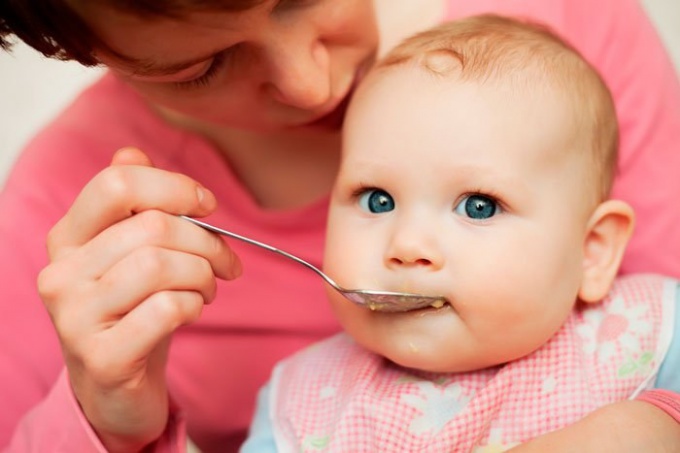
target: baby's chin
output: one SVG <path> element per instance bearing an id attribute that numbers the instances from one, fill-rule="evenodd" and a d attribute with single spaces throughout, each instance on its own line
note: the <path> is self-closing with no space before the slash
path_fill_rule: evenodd
<path id="1" fill-rule="evenodd" d="M 407 352 L 402 351 L 393 353 L 385 353 L 381 355 L 391 362 L 401 367 L 428 373 L 449 374 L 475 372 L 496 367 L 512 361 L 510 360 L 481 360 L 477 357 L 471 357 L 463 354 L 453 357 L 450 353 L 444 354 L 440 351 L 430 349 L 416 350 L 418 349 Z"/>
<path id="2" fill-rule="evenodd" d="M 435 338 L 430 335 L 395 335 L 391 337 L 384 337 L 370 341 L 364 341 L 360 338 L 356 339 L 358 343 L 375 353 L 400 366 L 425 372 L 442 373 L 456 373 L 474 370 L 494 365 L 486 360 L 479 360 L 482 355 L 464 351 L 462 347 L 456 347 L 453 340 L 439 335 Z"/>
<path id="3" fill-rule="evenodd" d="M 390 361 L 402 367 L 424 372 L 441 373 L 460 373 L 482 369 L 495 365 L 494 363 L 489 363 L 473 358 L 469 358 L 462 354 L 456 354 L 454 349 L 443 350 L 445 346 L 426 343 L 421 343 L 417 345 L 412 342 L 397 349 L 393 347 L 380 354 Z"/>
<path id="4" fill-rule="evenodd" d="M 373 352 L 402 367 L 424 372 L 441 373 L 461 373 L 480 370 L 497 366 L 518 358 L 518 355 L 524 355 L 528 351 L 519 351 L 509 345 L 500 345 L 493 342 L 479 342 L 465 333 L 465 332 L 448 331 L 412 332 L 400 332 L 394 331 L 387 334 L 383 332 L 377 335 L 375 331 L 368 335 L 359 335 L 354 338 L 360 345 Z"/>
<path id="5" fill-rule="evenodd" d="M 442 338 L 435 339 L 427 337 L 405 339 L 387 344 L 374 345 L 373 352 L 402 367 L 425 372 L 450 374 L 472 372 L 494 368 L 530 355 L 539 347 L 532 347 L 528 349 L 523 345 L 509 343 L 501 344 L 491 342 L 487 344 L 479 344 L 474 341 L 460 341 L 460 339 Z M 372 346 L 366 346 L 369 350 Z"/>

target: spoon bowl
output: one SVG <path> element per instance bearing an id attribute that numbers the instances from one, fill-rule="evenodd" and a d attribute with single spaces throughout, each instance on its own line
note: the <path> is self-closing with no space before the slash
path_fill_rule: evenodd
<path id="1" fill-rule="evenodd" d="M 229 237 L 270 251 L 279 254 L 304 266 L 318 274 L 325 282 L 353 303 L 371 310 L 385 312 L 405 312 L 429 307 L 440 308 L 448 301 L 442 296 L 430 296 L 410 293 L 374 290 L 354 289 L 343 288 L 317 267 L 296 256 L 272 246 L 220 228 L 188 216 L 179 216 L 185 220 L 214 233 Z"/>

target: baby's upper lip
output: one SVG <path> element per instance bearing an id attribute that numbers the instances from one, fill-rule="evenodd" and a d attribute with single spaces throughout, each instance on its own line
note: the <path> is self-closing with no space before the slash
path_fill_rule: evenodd
<path id="1" fill-rule="evenodd" d="M 431 307 L 440 308 L 447 305 L 453 307 L 451 300 L 446 292 L 437 290 L 442 286 L 431 280 L 429 282 L 426 276 L 420 276 L 414 276 L 410 279 L 400 278 L 398 283 L 393 281 L 389 285 L 387 283 L 381 287 L 382 290 L 398 293 L 405 293 L 423 296 L 431 298 L 433 303 Z M 439 301 L 441 301 L 441 305 L 435 306 Z"/>
<path id="2" fill-rule="evenodd" d="M 407 294 L 421 296 L 433 299 L 433 300 L 441 300 L 445 303 L 450 303 L 448 297 L 442 292 L 437 291 L 433 286 L 422 282 L 418 284 L 415 280 L 412 284 L 401 282 L 397 284 L 385 284 L 375 288 L 371 287 L 372 290 L 378 290 L 400 294 Z M 368 289 L 368 286 L 362 287 Z"/>

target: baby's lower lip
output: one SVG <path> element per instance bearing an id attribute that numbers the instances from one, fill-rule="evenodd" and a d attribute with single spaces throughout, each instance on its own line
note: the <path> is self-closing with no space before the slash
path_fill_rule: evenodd
<path id="1" fill-rule="evenodd" d="M 372 312 L 376 314 L 382 316 L 414 316 L 419 317 L 438 314 L 448 312 L 454 310 L 452 305 L 448 302 L 440 307 L 429 306 L 417 309 L 407 311 L 395 312 L 390 312 L 378 310 Z"/>
<path id="2" fill-rule="evenodd" d="M 431 306 L 409 312 L 406 312 L 418 316 L 424 316 L 447 312 L 454 309 L 449 303 L 445 303 L 442 307 L 438 308 Z"/>

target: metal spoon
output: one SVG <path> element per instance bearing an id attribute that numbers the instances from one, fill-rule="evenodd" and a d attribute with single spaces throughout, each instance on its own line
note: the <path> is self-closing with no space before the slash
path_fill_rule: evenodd
<path id="1" fill-rule="evenodd" d="M 332 287 L 349 300 L 359 305 L 372 310 L 387 312 L 402 312 L 414 310 L 431 306 L 437 308 L 442 307 L 447 300 L 441 296 L 430 296 L 408 293 L 375 290 L 349 289 L 342 288 L 318 268 L 298 257 L 272 246 L 214 226 L 199 220 L 185 216 L 180 217 L 209 231 L 233 238 L 265 249 L 279 254 L 307 267 L 319 275 Z"/>

